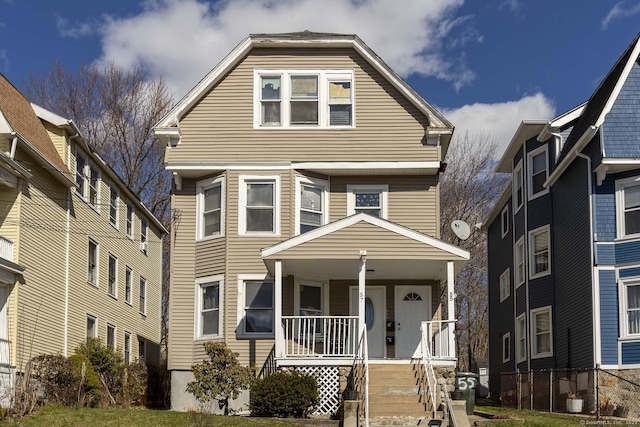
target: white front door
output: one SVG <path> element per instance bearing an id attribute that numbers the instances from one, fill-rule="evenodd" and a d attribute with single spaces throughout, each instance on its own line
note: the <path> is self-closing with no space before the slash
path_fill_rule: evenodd
<path id="1" fill-rule="evenodd" d="M 386 319 L 386 290 L 384 286 L 367 286 L 365 289 L 365 322 L 367 326 L 368 354 L 370 358 L 382 358 L 386 357 L 386 339 L 385 335 Z M 350 315 L 354 316 L 358 316 L 358 287 L 353 285 L 350 289 Z"/>
<path id="2" fill-rule="evenodd" d="M 421 335 L 420 328 L 421 322 L 432 319 L 431 286 L 403 286 L 395 286 L 395 315 L 396 319 L 395 346 L 396 357 L 400 358 L 421 357 Z"/>

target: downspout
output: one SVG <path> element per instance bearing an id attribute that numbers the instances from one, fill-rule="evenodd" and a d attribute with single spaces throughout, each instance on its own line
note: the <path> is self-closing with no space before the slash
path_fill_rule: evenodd
<path id="1" fill-rule="evenodd" d="M 14 159 L 17 146 L 18 138 L 15 134 L 15 132 L 14 131 L 14 136 L 12 140 L 11 148 L 10 153 L 10 158 L 13 159 Z"/>

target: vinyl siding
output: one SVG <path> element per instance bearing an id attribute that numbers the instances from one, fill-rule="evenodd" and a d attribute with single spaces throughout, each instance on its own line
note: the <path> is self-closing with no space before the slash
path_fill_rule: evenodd
<path id="1" fill-rule="evenodd" d="M 640 364 L 640 342 L 628 342 L 626 343 L 622 343 L 622 364 Z"/>
<path id="2" fill-rule="evenodd" d="M 351 49 L 294 50 L 258 49 L 253 50 L 188 113 L 180 123 L 182 138 L 178 146 L 167 151 L 167 161 L 172 162 L 196 162 L 203 159 L 213 159 L 217 162 L 268 161 L 280 161 L 284 159 L 294 161 L 404 161 L 439 161 L 439 148 L 425 145 L 425 131 L 429 120 L 421 113 L 372 67 Z M 355 71 L 354 93 L 355 129 L 253 129 L 253 69 L 347 69 Z"/>
<path id="3" fill-rule="evenodd" d="M 71 167 L 67 163 L 69 148 L 67 144 L 65 131 L 61 129 L 56 127 L 45 121 L 42 121 L 43 124 L 47 132 L 53 143 L 58 154 L 64 163 L 71 169 Z"/>
<path id="4" fill-rule="evenodd" d="M 615 274 L 615 270 L 599 270 L 598 275 L 600 294 L 600 326 L 601 356 L 602 364 L 607 365 L 614 365 L 618 363 L 618 350 L 619 324 L 619 319 L 618 315 L 619 311 L 618 291 Z"/>

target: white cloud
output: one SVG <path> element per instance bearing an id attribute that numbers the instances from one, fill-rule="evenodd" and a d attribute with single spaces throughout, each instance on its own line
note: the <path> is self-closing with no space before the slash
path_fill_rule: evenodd
<path id="1" fill-rule="evenodd" d="M 83 23 L 71 23 L 66 19 L 60 16 L 56 16 L 56 27 L 59 34 L 63 37 L 78 38 L 92 34 L 96 31 L 96 23 L 85 22 Z"/>
<path id="2" fill-rule="evenodd" d="M 611 22 L 619 18 L 623 18 L 631 16 L 640 13 L 640 2 L 627 8 L 623 6 L 624 1 L 616 3 L 613 7 L 608 13 L 601 23 L 602 30 L 606 30 Z"/>
<path id="3" fill-rule="evenodd" d="M 492 104 L 477 103 L 464 106 L 460 108 L 440 111 L 456 126 L 454 137 L 463 138 L 468 131 L 469 138 L 484 136 L 490 139 L 495 139 L 498 145 L 497 152 L 497 157 L 501 157 L 522 120 L 547 120 L 555 117 L 555 108 L 551 100 L 540 93 L 524 97 L 519 100 Z"/>
<path id="4" fill-rule="evenodd" d="M 403 0 L 401 7 L 396 0 L 235 0 L 222 0 L 212 5 L 201 0 L 148 0 L 144 5 L 143 11 L 135 16 L 107 18 L 101 29 L 103 54 L 98 63 L 111 61 L 126 67 L 139 65 L 154 75 L 164 75 L 168 83 L 179 96 L 185 93 L 243 39 L 250 33 L 309 31 L 357 34 L 398 73 L 404 76 L 414 73 L 426 76 L 433 76 L 449 82 L 457 89 L 472 82 L 476 76 L 465 64 L 464 50 L 453 54 L 444 45 L 460 47 L 471 41 L 481 42 L 481 36 L 471 37 L 465 17 L 456 16 L 455 12 L 462 6 L 464 0 Z"/>

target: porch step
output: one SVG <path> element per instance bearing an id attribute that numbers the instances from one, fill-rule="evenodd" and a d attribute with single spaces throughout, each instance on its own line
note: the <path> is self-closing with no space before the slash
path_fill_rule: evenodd
<path id="1" fill-rule="evenodd" d="M 369 408 L 370 418 L 378 420 L 384 425 L 429 425 L 424 421 L 430 418 L 430 414 L 427 410 L 427 405 L 421 392 L 420 386 L 421 364 L 370 364 L 369 369 Z M 408 422 L 411 424 L 401 424 Z"/>
<path id="2" fill-rule="evenodd" d="M 448 423 L 441 419 L 443 415 L 439 414 L 439 419 L 433 419 L 426 417 L 405 417 L 401 416 L 381 417 L 370 418 L 369 423 L 370 427 L 395 426 L 447 426 Z"/>

